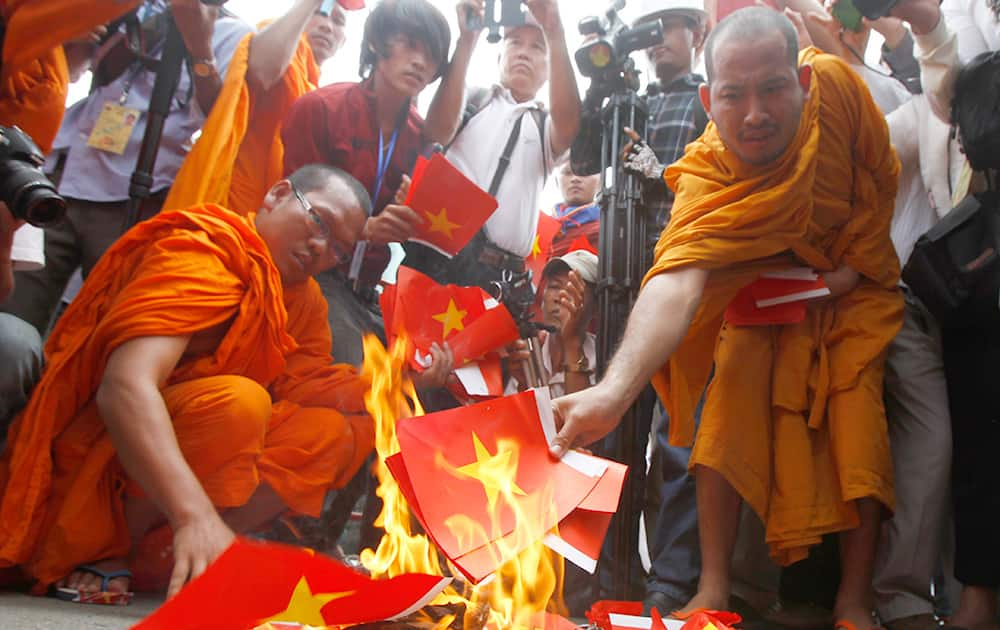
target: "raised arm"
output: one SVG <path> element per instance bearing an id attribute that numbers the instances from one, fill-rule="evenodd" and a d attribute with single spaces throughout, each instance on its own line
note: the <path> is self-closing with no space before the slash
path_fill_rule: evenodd
<path id="1" fill-rule="evenodd" d="M 542 27 L 547 41 L 550 67 L 549 76 L 549 96 L 552 128 L 551 139 L 551 148 L 553 156 L 558 156 L 569 148 L 576 136 L 580 126 L 581 104 L 571 57 L 567 47 L 564 28 L 559 14 L 556 0 L 525 0 L 525 4 Z"/>
<path id="2" fill-rule="evenodd" d="M 482 15 L 484 9 L 483 0 L 460 0 L 456 8 L 460 33 L 452 58 L 431 103 L 425 123 L 425 135 L 430 142 L 446 145 L 452 141 L 461 123 L 465 88 L 469 64 L 481 31 L 468 29 L 468 16 L 475 14 Z"/>
<path id="3" fill-rule="evenodd" d="M 174 532 L 174 566 L 167 595 L 172 597 L 189 579 L 198 575 L 227 548 L 234 536 L 222 520 L 182 453 L 161 391 L 190 342 L 190 336 L 172 337 L 143 337 L 130 340 L 117 348 L 110 354 L 96 397 L 97 405 L 119 459 L 128 475 L 135 480 L 163 513 Z"/>
<path id="4" fill-rule="evenodd" d="M 280 80 L 289 66 L 299 44 L 302 34 L 314 13 L 320 8 L 323 0 L 298 0 L 288 11 L 255 36 L 250 45 L 248 65 L 248 79 L 254 87 L 263 90 L 268 90 Z"/>
<path id="5" fill-rule="evenodd" d="M 648 383 L 657 369 L 664 365 L 681 343 L 700 303 L 709 272 L 701 269 L 691 267 L 663 273 L 654 277 L 643 287 L 633 308 L 621 343 L 600 382 L 595 386 L 553 401 L 553 408 L 560 430 L 551 447 L 553 454 L 560 456 L 570 449 L 594 442 L 613 430 L 628 407 Z"/>

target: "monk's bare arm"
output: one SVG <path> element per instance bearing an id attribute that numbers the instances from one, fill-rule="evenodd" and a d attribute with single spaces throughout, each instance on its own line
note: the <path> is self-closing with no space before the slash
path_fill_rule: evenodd
<path id="1" fill-rule="evenodd" d="M 312 16 L 321 6 L 323 0 L 298 0 L 290 10 L 269 25 L 251 40 L 248 63 L 248 79 L 254 88 L 266 91 L 279 82 L 289 66 L 301 40 L 301 36 Z"/>
<path id="2" fill-rule="evenodd" d="M 553 454 L 560 455 L 570 448 L 591 443 L 609 433 L 618 423 L 622 415 L 647 384 L 653 375 L 677 349 L 683 339 L 699 305 L 709 272 L 699 268 L 684 268 L 659 274 L 650 280 L 642 290 L 631 313 L 622 341 L 603 378 L 596 386 L 555 400 L 553 406 L 557 422 L 563 425 L 552 445 Z"/>
<path id="3" fill-rule="evenodd" d="M 171 596 L 191 577 L 198 575 L 232 541 L 232 533 L 225 525 L 181 452 L 169 413 L 160 391 L 175 368 L 188 344 L 190 337 L 144 337 L 130 340 L 113 351 L 109 358 L 97 393 L 96 402 L 118 456 L 127 474 L 139 483 L 148 496 L 163 513 L 174 532 L 175 565 L 168 592 Z"/>

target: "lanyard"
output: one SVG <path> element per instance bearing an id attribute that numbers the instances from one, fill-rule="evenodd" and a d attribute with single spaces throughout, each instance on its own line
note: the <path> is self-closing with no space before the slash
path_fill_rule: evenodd
<path id="1" fill-rule="evenodd" d="M 379 135 L 379 146 L 376 178 L 372 198 L 372 202 L 376 204 L 382 188 L 385 176 L 388 170 L 395 149 L 399 134 L 401 125 L 397 124 L 387 147 L 385 145 L 384 135 L 380 132 Z"/>
<path id="2" fill-rule="evenodd" d="M 376 204 L 395 150 L 401 128 L 405 122 L 405 117 L 409 109 L 405 105 L 400 114 L 389 142 L 388 147 L 385 146 L 384 134 L 379 129 L 379 143 L 376 178 L 371 197 L 372 205 Z M 366 240 L 357 242 L 348 273 L 348 278 L 356 291 L 360 285 L 360 273 L 367 247 Z"/>

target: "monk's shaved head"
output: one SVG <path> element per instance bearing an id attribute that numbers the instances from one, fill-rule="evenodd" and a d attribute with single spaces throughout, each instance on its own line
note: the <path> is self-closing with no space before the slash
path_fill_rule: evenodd
<path id="1" fill-rule="evenodd" d="M 342 169 L 326 164 L 309 164 L 298 169 L 289 175 L 287 179 L 301 192 L 305 193 L 323 189 L 327 187 L 331 179 L 338 181 L 343 184 L 352 194 L 356 200 L 358 205 L 369 217 L 372 212 L 372 202 L 368 192 L 357 179 Z"/>
<path id="2" fill-rule="evenodd" d="M 711 31 L 705 46 L 705 58 L 708 83 L 711 83 L 716 71 L 713 65 L 716 49 L 722 44 L 730 40 L 754 41 L 778 32 L 786 42 L 788 62 L 793 69 L 798 66 L 798 37 L 795 27 L 787 17 L 775 10 L 765 7 L 747 7 L 734 12 L 721 21 L 718 26 Z"/>

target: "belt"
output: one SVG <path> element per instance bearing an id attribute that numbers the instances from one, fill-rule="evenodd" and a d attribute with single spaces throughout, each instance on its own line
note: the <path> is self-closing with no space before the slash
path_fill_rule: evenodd
<path id="1" fill-rule="evenodd" d="M 497 269 L 506 270 L 510 270 L 516 272 L 523 272 L 525 268 L 524 259 L 488 243 L 484 243 L 477 258 L 478 262 Z"/>

